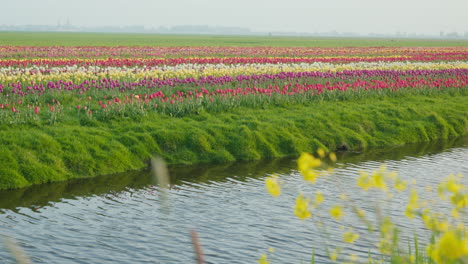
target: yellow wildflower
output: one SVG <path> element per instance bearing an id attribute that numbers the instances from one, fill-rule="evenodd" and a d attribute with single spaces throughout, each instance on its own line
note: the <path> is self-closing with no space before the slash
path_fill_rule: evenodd
<path id="1" fill-rule="evenodd" d="M 337 160 L 336 154 L 335 153 L 331 153 L 330 152 L 329 157 L 332 162 L 336 162 Z"/>
<path id="2" fill-rule="evenodd" d="M 365 191 L 367 191 L 372 186 L 369 175 L 365 172 L 361 171 L 360 173 L 360 177 L 357 180 L 357 185 L 363 189 Z"/>
<path id="3" fill-rule="evenodd" d="M 335 262 L 337 261 L 338 255 L 339 252 L 336 250 L 332 251 L 334 252 L 330 252 L 329 257 L 331 258 L 329 259 Z"/>
<path id="4" fill-rule="evenodd" d="M 269 262 L 266 254 L 262 254 L 260 258 L 258 259 L 258 263 L 261 264 L 267 264 L 271 263 Z"/>
<path id="5" fill-rule="evenodd" d="M 388 239 L 386 239 L 382 238 L 377 244 L 377 247 L 382 254 L 386 254 L 387 255 L 391 254 L 392 249 L 392 245 Z"/>
<path id="6" fill-rule="evenodd" d="M 468 257 L 468 240 L 459 234 L 458 234 L 453 231 L 446 231 L 442 236 L 436 244 L 432 244 L 427 247 L 427 252 L 430 257 L 437 263 L 451 263 L 464 257 Z"/>
<path id="7" fill-rule="evenodd" d="M 399 180 L 396 173 L 392 172 L 387 172 L 386 166 L 381 166 L 378 171 L 374 171 L 371 176 L 365 172 L 360 172 L 360 176 L 357 180 L 357 185 L 366 191 L 371 188 L 380 189 L 387 192 L 387 186 L 386 181 L 390 180 L 393 181 L 397 181 L 398 179 L 398 184 L 395 185 L 395 188 L 402 190 L 406 188 L 406 182 Z"/>
<path id="8" fill-rule="evenodd" d="M 438 194 L 441 199 L 446 200 L 446 193 L 451 193 L 450 199 L 453 205 L 454 205 L 458 208 L 463 208 L 468 206 L 468 195 L 463 192 L 467 189 L 463 184 L 459 183 L 459 182 L 462 177 L 460 174 L 456 176 L 452 174 L 447 177 L 446 181 L 439 184 L 438 189 Z"/>
<path id="9" fill-rule="evenodd" d="M 409 218 L 413 219 L 415 215 L 414 214 L 415 209 L 421 208 L 418 202 L 418 196 L 417 191 L 413 189 L 412 191 L 411 189 L 411 193 L 409 202 L 406 208 L 405 215 Z"/>
<path id="10" fill-rule="evenodd" d="M 374 187 L 382 190 L 385 191 L 387 190 L 387 187 L 382 173 L 378 172 L 377 172 L 372 175 L 372 187 Z"/>
<path id="11" fill-rule="evenodd" d="M 411 192 L 410 200 L 409 203 L 416 205 L 418 204 L 418 200 L 419 198 L 416 190 L 414 189 L 412 189 Z"/>
<path id="12" fill-rule="evenodd" d="M 297 217 L 303 220 L 312 216 L 308 208 L 309 199 L 304 199 L 302 195 L 303 194 L 301 194 L 297 197 L 296 202 L 294 209 L 294 212 Z"/>
<path id="13" fill-rule="evenodd" d="M 438 186 L 438 195 L 441 200 L 446 200 L 447 198 L 445 194 L 445 191 L 443 186 L 442 185 L 442 184 Z"/>
<path id="14" fill-rule="evenodd" d="M 456 206 L 456 208 L 460 209 L 464 208 L 468 206 L 468 194 L 464 194 L 459 193 L 452 195 L 451 200 L 452 204 Z"/>
<path id="15" fill-rule="evenodd" d="M 301 172 L 311 168 L 313 168 L 317 167 L 321 165 L 321 160 L 319 159 L 317 159 L 313 156 L 307 153 L 302 153 L 298 159 L 298 167 Z"/>
<path id="16" fill-rule="evenodd" d="M 459 213 L 457 209 L 456 208 L 452 210 L 452 215 L 454 219 L 458 219 L 459 217 Z"/>
<path id="17" fill-rule="evenodd" d="M 268 192 L 273 196 L 276 197 L 280 195 L 281 193 L 281 189 L 277 179 L 279 177 L 275 176 L 271 176 L 273 177 L 267 177 L 265 180 L 266 187 Z"/>
<path id="18" fill-rule="evenodd" d="M 300 172 L 303 176 L 305 181 L 315 182 L 316 178 L 318 177 L 318 173 L 315 171 L 313 169 L 321 165 L 321 160 L 317 159 L 313 156 L 307 153 L 302 153 L 298 159 L 298 168 Z"/>
<path id="19" fill-rule="evenodd" d="M 458 183 L 458 179 L 453 175 L 450 175 L 448 178 L 446 184 L 445 182 L 445 187 L 447 191 L 454 193 L 458 193 L 461 190 L 463 190 L 463 186 L 462 185 Z"/>
<path id="20" fill-rule="evenodd" d="M 422 217 L 421 215 L 423 221 L 428 229 L 432 229 L 430 228 L 432 219 L 430 212 L 430 210 L 429 209 L 425 209 L 424 211 L 423 209 L 422 215 Z"/>
<path id="21" fill-rule="evenodd" d="M 343 241 L 347 243 L 351 243 L 351 244 L 355 242 L 359 237 L 359 234 L 355 233 L 351 231 L 347 231 L 349 232 L 344 233 L 343 237 Z"/>
<path id="22" fill-rule="evenodd" d="M 329 212 L 330 212 L 330 215 L 337 220 L 341 219 L 344 215 L 344 213 L 342 208 L 343 207 L 338 205 L 333 207 L 332 207 Z"/>
<path id="23" fill-rule="evenodd" d="M 317 192 L 315 198 L 315 202 L 316 206 L 320 205 L 324 200 L 324 197 L 322 193 L 321 192 Z"/>
<path id="24" fill-rule="evenodd" d="M 317 151 L 317 155 L 318 154 L 320 158 L 324 158 L 326 154 L 325 155 L 325 151 L 321 148 L 320 147 Z"/>
<path id="25" fill-rule="evenodd" d="M 395 226 L 392 222 L 389 217 L 385 217 L 382 222 L 380 226 L 381 237 L 380 241 L 377 245 L 377 246 L 379 250 L 382 254 L 391 254 L 392 251 L 394 247 Z"/>
<path id="26" fill-rule="evenodd" d="M 307 171 L 303 171 L 302 173 L 304 180 L 314 183 L 318 177 L 319 175 L 316 171 L 310 170 L 305 170 Z"/>
<path id="27" fill-rule="evenodd" d="M 354 208 L 354 211 L 359 218 L 365 218 L 365 214 L 364 210 L 363 210 L 359 208 Z"/>
<path id="28" fill-rule="evenodd" d="M 412 208 L 408 205 L 405 211 L 405 216 L 410 219 L 414 219 L 415 216 L 413 208 Z"/>
<path id="29" fill-rule="evenodd" d="M 405 190 L 407 186 L 407 182 L 402 180 L 398 178 L 397 177 L 394 184 L 394 188 L 399 192 L 400 192 Z"/>
<path id="30" fill-rule="evenodd" d="M 391 222 L 390 218 L 386 217 L 385 217 L 381 225 L 381 232 L 383 237 L 389 237 L 393 236 L 394 229 L 395 227 L 393 223 Z"/>
<path id="31" fill-rule="evenodd" d="M 450 227 L 449 223 L 446 221 L 437 221 L 437 231 L 444 232 L 448 231 L 448 230 Z"/>

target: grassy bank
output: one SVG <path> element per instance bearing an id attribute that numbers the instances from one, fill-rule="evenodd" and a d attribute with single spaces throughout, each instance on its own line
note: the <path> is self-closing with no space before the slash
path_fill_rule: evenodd
<path id="1" fill-rule="evenodd" d="M 110 192 L 117 193 L 124 191 L 129 188 L 134 189 L 141 189 L 155 182 L 151 170 L 138 170 L 115 174 L 105 175 L 93 178 L 83 178 L 31 186 L 26 188 L 0 191 L 0 208 L 14 210 L 19 207 L 46 206 L 52 202 L 58 202 L 62 199 L 80 196 L 102 195 Z M 177 165 L 169 167 L 169 171 L 171 184 L 180 185 L 187 182 L 208 183 L 213 181 L 222 182 L 227 181 L 232 175 L 236 175 L 236 179 L 242 181 L 254 178 L 262 178 L 266 175 L 279 174 L 286 174 L 290 172 L 291 168 L 295 167 L 296 161 L 290 158 L 281 158 L 279 159 L 266 159 L 242 162 L 231 162 L 206 166 L 206 164 L 185 165 L 181 166 Z M 450 148 L 464 147 L 468 145 L 468 137 L 464 136 L 445 140 L 425 142 L 384 148 L 370 148 L 363 152 L 350 151 L 336 152 L 338 159 L 342 164 L 359 162 L 371 160 L 381 162 L 388 160 L 400 160 L 405 159 L 409 156 L 418 157 L 429 154 L 441 152 Z"/>
<path id="2" fill-rule="evenodd" d="M 468 47 L 468 40 L 407 39 L 377 38 L 350 38 L 328 37 L 304 37 L 232 36 L 206 35 L 174 35 L 152 34 L 110 33 L 82 33 L 60 32 L 0 32 L 0 45 L 25 46 L 238 46 L 249 47 L 262 46 L 285 47 L 374 47 L 378 46 L 382 47 L 446 47 L 455 46 Z"/>
<path id="3" fill-rule="evenodd" d="M 0 135 L 0 189 L 17 188 L 34 184 L 114 173 L 145 167 L 148 159 L 153 155 L 160 155 L 171 164 L 186 164 L 208 162 L 223 162 L 237 160 L 252 160 L 271 157 L 292 156 L 304 151 L 313 151 L 319 146 L 331 149 L 360 149 L 377 146 L 388 146 L 453 137 L 466 134 L 468 125 L 468 95 L 464 93 L 456 95 L 442 93 L 437 96 L 423 96 L 372 98 L 349 101 L 326 101 L 282 107 L 267 107 L 256 109 L 240 107 L 227 112 L 192 114 L 178 118 L 152 112 L 136 120 L 119 120 L 78 125 L 63 123 L 46 126 L 21 125 L 3 126 Z"/>

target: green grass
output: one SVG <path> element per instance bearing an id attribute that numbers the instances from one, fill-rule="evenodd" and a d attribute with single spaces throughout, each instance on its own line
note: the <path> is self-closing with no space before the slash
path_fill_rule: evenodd
<path id="1" fill-rule="evenodd" d="M 451 40 L 417 39 L 377 38 L 351 38 L 317 37 L 300 37 L 234 36 L 200 35 L 173 35 L 151 34 L 109 33 L 76 33 L 54 32 L 0 32 L 0 45 L 25 46 L 248 46 L 301 47 L 365 47 L 376 46 L 399 47 L 440 47 L 459 46 L 468 47 L 468 40 Z"/>
<path id="2" fill-rule="evenodd" d="M 63 198 L 67 198 L 79 196 L 99 195 L 111 192 L 120 192 L 128 188 L 139 189 L 154 183 L 153 176 L 149 170 L 136 170 L 123 173 L 104 175 L 93 178 L 83 178 L 46 184 L 35 185 L 31 187 L 6 191 L 0 191 L 0 208 L 13 210 L 18 207 L 44 206 L 52 202 L 59 201 Z M 263 177 L 274 173 L 283 174 L 290 172 L 291 164 L 297 164 L 290 157 L 281 159 L 265 159 L 253 161 L 212 164 L 208 167 L 204 164 L 198 164 L 190 166 L 182 165 L 174 165 L 169 167 L 169 172 L 172 184 L 182 184 L 187 181 L 202 183 L 207 183 L 211 181 L 225 181 L 229 177 L 235 174 L 237 180 L 243 181 L 255 177 Z M 371 148 L 363 152 L 355 152 L 349 151 L 337 152 L 338 159 L 342 164 L 359 162 L 365 160 L 383 161 L 391 159 L 396 160 L 404 159 L 409 156 L 419 157 L 428 153 L 440 152 L 449 148 L 462 147 L 468 143 L 468 137 L 457 137 L 452 139 L 382 148 Z"/>
<path id="3" fill-rule="evenodd" d="M 409 96 L 405 98 L 371 98 L 348 101 L 328 101 L 284 107 L 277 106 L 258 109 L 239 107 L 228 112 L 192 114 L 178 118 L 152 112 L 138 120 L 126 119 L 102 122 L 98 121 L 88 124 L 58 123 L 54 125 L 40 126 L 25 125 L 3 126 L 0 132 L 0 189 L 16 188 L 35 184 L 108 174 L 143 168 L 152 155 L 160 155 L 171 164 L 188 164 L 210 162 L 220 163 L 237 160 L 247 160 L 296 155 L 304 151 L 313 152 L 319 147 L 331 149 L 362 149 L 378 146 L 390 146 L 455 137 L 467 134 L 468 124 L 468 94 L 457 95 L 441 94 L 437 96 Z"/>

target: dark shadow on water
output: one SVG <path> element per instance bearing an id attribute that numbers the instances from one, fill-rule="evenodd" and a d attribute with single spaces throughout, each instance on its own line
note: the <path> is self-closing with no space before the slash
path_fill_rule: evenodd
<path id="1" fill-rule="evenodd" d="M 372 160 L 376 161 L 393 160 L 397 161 L 409 157 L 420 157 L 426 155 L 434 154 L 442 152 L 452 148 L 468 147 L 468 136 L 462 137 L 430 142 L 426 142 L 401 146 L 369 149 L 362 152 L 347 151 L 338 153 L 338 161 L 341 163 L 353 163 Z"/>
<path id="2" fill-rule="evenodd" d="M 16 190 L 0 191 L 0 209 L 15 209 L 21 207 L 41 207 L 65 199 L 110 193 L 117 193 L 129 189 L 140 189 L 153 184 L 150 172 L 146 171 L 135 171 L 111 175 L 38 185 Z M 175 166 L 170 168 L 171 183 L 177 185 L 186 182 L 193 182 L 202 183 L 214 181 L 223 181 L 229 178 L 241 181 L 251 178 L 257 178 L 276 173 L 287 173 L 296 168 L 295 158 L 281 158 L 283 159 L 264 160 L 249 162 L 238 162 L 218 165 L 206 164 L 191 166 Z M 392 147 L 369 149 L 363 152 L 355 152 L 349 151 L 336 153 L 341 164 L 362 162 L 372 160 L 376 161 L 393 160 L 400 160 L 406 157 L 415 157 L 442 152 L 452 148 L 468 147 L 468 137 L 463 137 L 442 141 L 408 145 L 397 147 Z"/>

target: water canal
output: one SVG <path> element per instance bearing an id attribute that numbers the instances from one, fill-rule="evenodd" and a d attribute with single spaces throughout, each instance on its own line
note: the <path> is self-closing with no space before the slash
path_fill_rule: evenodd
<path id="1" fill-rule="evenodd" d="M 194 229 L 198 232 L 207 263 L 255 263 L 259 256 L 271 246 L 276 251 L 268 256 L 272 263 L 295 263 L 308 262 L 313 249 L 317 253 L 316 262 L 326 263 L 325 245 L 341 245 L 341 223 L 326 219 L 326 233 L 313 222 L 318 216 L 306 221 L 299 220 L 292 214 L 295 196 L 299 193 L 312 194 L 319 189 L 325 196 L 325 209 L 337 202 L 340 188 L 344 188 L 370 216 L 377 210 L 376 204 L 394 219 L 403 231 L 403 238 L 411 239 L 415 231 L 424 237 L 425 231 L 419 222 L 408 221 L 403 215 L 404 207 L 408 198 L 407 192 L 388 201 L 372 195 L 353 196 L 355 188 L 355 180 L 360 170 L 372 171 L 385 164 L 407 181 L 416 180 L 420 187 L 435 186 L 450 173 L 461 173 L 465 175 L 464 184 L 468 184 L 468 138 L 461 138 L 450 141 L 357 152 L 338 153 L 338 165 L 333 179 L 319 182 L 314 185 L 304 183 L 296 170 L 295 159 L 284 159 L 243 163 L 170 168 L 172 186 L 168 193 L 166 207 L 162 208 L 160 190 L 153 184 L 150 172 L 137 172 L 35 186 L 23 189 L 0 192 L 0 234 L 15 238 L 34 263 L 195 263 L 189 230 Z M 273 198 L 265 192 L 264 177 L 277 173 L 283 183 L 283 194 L 278 198 Z M 343 245 L 345 254 L 355 254 L 366 260 L 370 244 L 376 242 L 371 238 L 360 239 L 352 246 Z M 10 253 L 0 242 L 0 263 L 13 263 Z M 346 221 L 365 236 L 365 227 L 350 217 Z M 435 193 L 423 192 L 429 197 Z"/>

